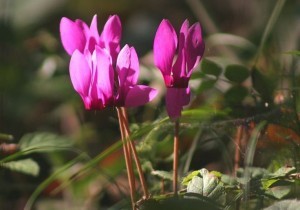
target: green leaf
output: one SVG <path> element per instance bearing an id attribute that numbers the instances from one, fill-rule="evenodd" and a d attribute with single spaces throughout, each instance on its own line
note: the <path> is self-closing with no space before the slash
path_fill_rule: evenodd
<path id="1" fill-rule="evenodd" d="M 214 86 L 217 81 L 216 79 L 212 79 L 206 78 L 207 79 L 203 79 L 200 84 L 198 88 L 196 89 L 196 93 L 198 93 L 198 94 L 206 90 L 208 90 L 214 87 Z"/>
<path id="2" fill-rule="evenodd" d="M 227 79 L 233 82 L 240 83 L 241 83 L 247 79 L 250 75 L 250 73 L 248 69 L 244 66 L 236 64 L 231 64 L 233 65 L 228 65 L 225 70 L 225 72 L 224 74 Z"/>
<path id="3" fill-rule="evenodd" d="M 21 160 L 13 161 L 2 163 L 1 166 L 9 169 L 13 171 L 15 171 L 30 175 L 35 176 L 37 176 L 39 173 L 40 168 L 39 167 L 37 163 L 34 160 L 30 159 L 25 159 Z"/>
<path id="4" fill-rule="evenodd" d="M 224 97 L 226 101 L 230 104 L 238 104 L 242 102 L 244 98 L 248 95 L 248 89 L 246 87 L 238 85 L 234 86 L 233 85 L 230 89 L 225 92 Z"/>
<path id="5" fill-rule="evenodd" d="M 300 203 L 300 201 L 298 200 L 284 200 L 277 202 L 270 206 L 264 209 L 265 210 L 294 210 L 299 209 Z"/>
<path id="6" fill-rule="evenodd" d="M 223 197 L 224 193 L 224 187 L 222 183 L 220 182 L 219 178 L 212 173 L 211 173 L 206 169 L 200 169 L 199 172 L 198 176 L 194 176 L 188 184 L 187 189 L 187 193 L 195 193 L 200 194 L 206 197 L 213 198 L 217 199 Z"/>
<path id="7" fill-rule="evenodd" d="M 273 178 L 277 178 L 284 177 L 290 174 L 295 172 L 296 170 L 296 168 L 295 167 L 286 166 L 279 168 L 277 171 L 269 175 Z"/>
<path id="8" fill-rule="evenodd" d="M 222 67 L 220 66 L 216 63 L 212 61 L 207 59 L 203 59 L 201 63 L 201 71 L 205 74 L 212 75 L 216 77 L 217 77 L 221 74 L 222 70 Z"/>
<path id="9" fill-rule="evenodd" d="M 71 147 L 72 143 L 70 139 L 50 133 L 42 132 L 44 133 L 32 133 L 24 135 L 21 139 L 19 145 L 20 145 L 20 149 L 23 153 L 24 154 L 28 154 L 34 152 L 50 152 L 60 150 L 65 150 L 71 149 Z"/>
<path id="10" fill-rule="evenodd" d="M 291 186 L 287 185 L 285 186 L 277 186 L 270 188 L 266 191 L 266 195 L 267 194 L 274 197 L 274 198 L 281 199 L 288 195 L 291 191 Z"/>
<path id="11" fill-rule="evenodd" d="M 173 178 L 172 173 L 168 172 L 169 171 L 154 170 L 150 172 L 152 173 L 151 174 L 159 177 L 163 179 L 172 180 L 173 180 Z"/>
<path id="12" fill-rule="evenodd" d="M 268 189 L 274 184 L 280 180 L 281 179 L 263 179 L 261 180 L 263 188 L 263 189 L 267 190 Z"/>
<path id="13" fill-rule="evenodd" d="M 275 88 L 277 84 L 276 78 L 272 78 L 262 73 L 255 67 L 254 67 L 251 72 L 253 87 L 261 96 L 265 101 L 272 101 L 273 99 L 273 93 Z"/>
<path id="14" fill-rule="evenodd" d="M 196 171 L 194 171 L 189 174 L 185 177 L 183 178 L 182 185 L 188 185 L 188 184 L 194 177 L 199 175 L 200 173 L 200 171 L 198 170 Z"/>

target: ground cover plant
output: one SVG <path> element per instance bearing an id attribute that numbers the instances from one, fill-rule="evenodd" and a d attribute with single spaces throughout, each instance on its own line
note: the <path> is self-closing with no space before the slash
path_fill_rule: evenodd
<path id="1" fill-rule="evenodd" d="M 78 1 L 51 4 L 40 1 L 33 3 L 3 3 L 1 22 L 0 65 L 0 209 L 89 209 L 132 209 L 136 210 L 163 209 L 299 209 L 300 182 L 299 165 L 300 158 L 299 89 L 299 2 L 282 0 L 261 2 L 255 1 L 251 2 L 228 0 L 227 4 L 216 1 L 204 1 L 190 0 L 184 1 L 138 2 L 130 0 L 131 8 L 126 1 L 115 3 L 87 1 L 84 5 Z M 17 16 L 29 7 L 33 13 L 22 22 Z M 37 8 L 44 9 L 50 13 L 39 14 Z"/>

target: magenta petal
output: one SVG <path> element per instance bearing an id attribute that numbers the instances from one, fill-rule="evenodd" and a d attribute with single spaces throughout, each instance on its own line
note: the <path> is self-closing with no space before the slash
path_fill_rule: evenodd
<path id="1" fill-rule="evenodd" d="M 188 105 L 188 104 L 190 100 L 190 89 L 188 88 L 167 88 L 166 99 L 166 106 L 167 112 L 170 118 L 174 120 L 175 119 L 181 116 L 181 112 L 183 108 L 183 106 Z"/>
<path id="2" fill-rule="evenodd" d="M 97 15 L 94 15 L 94 16 L 91 23 L 90 28 L 90 36 L 94 37 L 97 42 L 98 42 L 99 36 L 98 30 Z"/>
<path id="3" fill-rule="evenodd" d="M 112 61 L 111 57 L 106 49 L 101 48 L 97 46 L 96 47 L 96 65 L 95 82 L 98 92 L 98 97 L 102 99 L 103 100 L 105 104 L 110 104 L 112 101 L 114 90 L 113 92 L 114 84 L 114 70 L 112 66 Z"/>
<path id="4" fill-rule="evenodd" d="M 173 27 L 169 21 L 165 19 L 160 23 L 160 24 L 157 31 L 155 36 L 153 49 L 155 65 L 160 69 L 163 75 L 171 75 L 171 69 L 173 61 L 177 46 L 177 36 L 175 31 Z"/>
<path id="5" fill-rule="evenodd" d="M 137 54 L 134 48 L 127 45 L 125 45 L 121 50 L 118 56 L 116 66 L 117 71 L 119 79 L 119 87 L 124 88 L 135 85 L 137 83 L 139 72 L 139 62 Z"/>
<path id="6" fill-rule="evenodd" d="M 130 88 L 127 94 L 125 101 L 125 106 L 128 107 L 134 107 L 146 104 L 147 103 L 154 99 L 157 94 L 157 90 L 154 89 L 150 87 L 142 85 L 137 85 L 131 88 Z"/>
<path id="7" fill-rule="evenodd" d="M 120 49 L 120 43 L 122 31 L 121 21 L 117 15 L 114 15 L 109 18 L 104 26 L 102 33 L 100 37 L 100 46 L 103 47 L 107 48 L 110 52 L 112 56 L 113 60 L 115 60 Z"/>
<path id="8" fill-rule="evenodd" d="M 75 90 L 80 94 L 83 98 L 89 95 L 89 91 L 91 79 L 91 71 L 85 56 L 77 50 L 76 50 L 71 57 L 69 69 L 70 73 L 71 81 Z"/>
<path id="9" fill-rule="evenodd" d="M 84 33 L 81 27 L 77 24 L 71 20 L 65 17 L 63 17 L 60 22 L 60 33 L 62 44 L 64 48 L 69 55 L 73 55 L 72 54 L 76 49 L 80 51 L 81 52 L 83 52 L 85 46 L 86 38 Z"/>
<path id="10" fill-rule="evenodd" d="M 178 55 L 175 63 L 174 63 L 172 71 L 175 82 L 176 83 L 181 79 L 179 78 L 185 77 L 187 73 L 186 70 L 186 61 L 185 44 L 186 38 L 188 33 L 189 21 L 187 20 L 185 20 L 182 25 L 180 30 L 178 51 Z"/>
<path id="11" fill-rule="evenodd" d="M 189 74 L 188 76 L 190 76 L 191 72 L 199 62 L 203 55 L 205 47 L 202 37 L 202 33 L 200 24 L 198 23 L 196 23 L 192 25 L 188 32 L 186 40 L 186 51 L 187 63 L 187 67 Z"/>

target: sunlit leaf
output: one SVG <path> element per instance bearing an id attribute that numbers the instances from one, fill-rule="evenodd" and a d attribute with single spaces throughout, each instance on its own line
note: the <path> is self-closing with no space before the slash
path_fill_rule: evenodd
<path id="1" fill-rule="evenodd" d="M 196 171 L 194 171 L 190 173 L 185 177 L 183 178 L 182 185 L 188 185 L 188 184 L 194 177 L 199 175 L 200 173 L 200 171 L 198 170 Z"/>
<path id="2" fill-rule="evenodd" d="M 187 193 L 196 193 L 211 198 L 219 198 L 224 195 L 224 187 L 222 183 L 220 182 L 219 178 L 212 173 L 211 173 L 206 169 L 200 169 L 198 175 L 193 177 L 187 186 Z"/>
<path id="3" fill-rule="evenodd" d="M 233 82 L 240 83 L 241 83 L 247 79 L 250 75 L 250 73 L 248 69 L 244 66 L 236 64 L 231 64 L 226 67 L 225 72 L 224 74 L 227 79 Z"/>
<path id="4" fill-rule="evenodd" d="M 65 137 L 59 136 L 55 134 L 49 133 L 29 133 L 31 134 L 27 134 L 22 137 L 19 143 L 20 147 L 20 150 L 24 153 L 22 154 L 26 154 L 34 152 L 48 152 L 67 149 L 71 149 L 72 144 L 71 140 Z"/>
<path id="5" fill-rule="evenodd" d="M 34 160 L 30 159 L 22 159 L 24 160 L 19 160 L 2 163 L 0 166 L 10 169 L 10 170 L 19 172 L 30 175 L 35 176 L 37 176 L 39 173 L 40 168 L 39 167 L 37 163 Z"/>
<path id="6" fill-rule="evenodd" d="M 172 173 L 168 172 L 169 171 L 154 170 L 150 172 L 152 173 L 151 174 L 159 177 L 160 178 L 166 179 L 169 180 L 173 180 L 173 178 Z"/>
<path id="7" fill-rule="evenodd" d="M 277 178 L 284 177 L 290 174 L 295 172 L 296 170 L 296 168 L 294 167 L 288 166 L 286 166 L 279 168 L 277 171 L 269 175 L 273 178 Z"/>

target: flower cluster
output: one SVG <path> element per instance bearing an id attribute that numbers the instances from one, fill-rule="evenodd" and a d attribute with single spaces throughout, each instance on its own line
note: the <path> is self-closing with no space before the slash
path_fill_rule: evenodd
<path id="1" fill-rule="evenodd" d="M 77 20 L 73 21 L 67 18 L 62 18 L 60 25 L 60 33 L 63 46 L 68 54 L 72 56 L 70 63 L 70 76 L 74 88 L 79 94 L 83 100 L 86 109 L 102 109 L 108 106 L 137 106 L 142 105 L 152 100 L 156 96 L 157 91 L 147 86 L 137 85 L 139 70 L 139 62 L 137 54 L 134 48 L 126 45 L 120 50 L 120 44 L 122 27 L 119 17 L 116 15 L 111 16 L 107 21 L 100 36 L 97 27 L 97 16 L 95 15 L 89 27 L 83 20 Z M 202 37 L 200 24 L 196 23 L 190 26 L 187 20 L 182 24 L 178 38 L 172 24 L 167 20 L 163 20 L 159 26 L 155 37 L 153 50 L 155 64 L 160 70 L 162 74 L 167 88 L 166 101 L 167 112 L 171 119 L 175 119 L 181 116 L 181 112 L 184 106 L 188 104 L 190 100 L 190 90 L 188 83 L 193 70 L 198 64 L 204 52 L 204 44 Z"/>
<path id="2" fill-rule="evenodd" d="M 156 90 L 147 86 L 137 84 L 139 72 L 139 62 L 137 54 L 134 48 L 126 45 L 120 50 L 120 41 L 122 28 L 119 17 L 115 15 L 110 17 L 106 23 L 100 36 L 97 26 L 97 16 L 95 15 L 89 28 L 85 22 L 78 20 L 73 21 L 67 18 L 62 18 L 60 25 L 61 40 L 66 51 L 71 57 L 69 69 L 72 84 L 74 88 L 82 98 L 86 109 L 102 109 L 108 106 L 129 107 L 142 105 L 152 100 L 157 94 Z"/>

